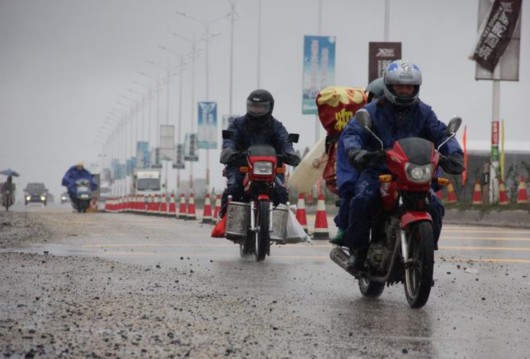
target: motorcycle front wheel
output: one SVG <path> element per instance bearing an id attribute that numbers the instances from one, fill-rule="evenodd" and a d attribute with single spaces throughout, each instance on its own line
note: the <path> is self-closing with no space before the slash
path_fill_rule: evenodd
<path id="1" fill-rule="evenodd" d="M 78 213 L 85 213 L 89 206 L 89 202 L 85 200 L 79 200 L 77 205 Z"/>
<path id="2" fill-rule="evenodd" d="M 257 225 L 257 230 L 255 234 L 255 246 L 256 250 L 255 253 L 256 261 L 263 261 L 269 251 L 270 240 L 269 225 L 269 201 L 263 200 L 259 202 L 256 221 Z"/>
<path id="3" fill-rule="evenodd" d="M 430 222 L 420 222 L 411 224 L 407 236 L 408 252 L 409 262 L 405 266 L 405 283 L 404 283 L 406 298 L 411 308 L 420 308 L 425 305 L 429 297 L 433 279 L 434 255 L 434 246 L 432 226 Z"/>

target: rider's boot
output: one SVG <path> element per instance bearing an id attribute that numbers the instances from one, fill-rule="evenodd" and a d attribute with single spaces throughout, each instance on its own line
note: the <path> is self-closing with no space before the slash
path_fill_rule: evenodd
<path id="1" fill-rule="evenodd" d="M 337 234 L 332 238 L 328 241 L 332 244 L 339 246 L 345 246 L 343 239 L 345 232 L 345 230 L 340 228 L 338 228 Z"/>

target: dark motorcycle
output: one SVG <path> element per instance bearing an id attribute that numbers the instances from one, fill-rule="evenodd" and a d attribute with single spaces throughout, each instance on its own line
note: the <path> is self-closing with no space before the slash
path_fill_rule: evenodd
<path id="1" fill-rule="evenodd" d="M 80 213 L 85 213 L 88 208 L 90 207 L 90 203 L 92 199 L 93 195 L 91 188 L 90 180 L 86 179 L 78 179 L 75 183 L 75 197 L 72 203 L 73 208 L 77 210 Z"/>
<path id="2" fill-rule="evenodd" d="M 432 184 L 447 185 L 450 180 L 436 176 L 440 158 L 439 149 L 455 135 L 461 123 L 461 118 L 453 118 L 449 123 L 447 129 L 448 138 L 436 149 L 430 141 L 414 137 L 402 139 L 395 142 L 392 149 L 384 150 L 383 143 L 371 130 L 371 118 L 367 111 L 361 110 L 355 115 L 362 127 L 381 143 L 381 158 L 384 158 L 390 173 L 379 176 L 383 207 L 372 223 L 370 241 L 364 272 L 350 274 L 357 276 L 360 290 L 364 296 L 375 298 L 381 295 L 385 286 L 403 282 L 408 305 L 413 308 L 422 308 L 428 300 L 433 281 L 434 257 L 434 244 L 432 220 L 428 210 L 430 192 Z M 342 248 L 335 246 L 330 253 L 331 259 L 348 272 L 347 263 L 349 256 Z"/>
<path id="3" fill-rule="evenodd" d="M 11 207 L 14 203 L 13 195 L 10 190 L 6 189 L 3 189 L 1 194 L 2 200 L 2 206 L 6 208 L 4 209 L 7 211 L 9 211 L 9 207 Z"/>
<path id="4" fill-rule="evenodd" d="M 288 214 L 288 207 L 281 204 L 273 208 L 273 195 L 275 186 L 280 185 L 277 181 L 277 175 L 284 173 L 283 161 L 285 160 L 284 156 L 276 153 L 275 149 L 269 145 L 250 146 L 247 151 L 235 153 L 232 157 L 237 158 L 245 157 L 246 165 L 240 167 L 240 171 L 245 174 L 243 179 L 244 197 L 235 202 L 230 196 L 227 208 L 226 238 L 231 240 L 240 245 L 240 256 L 245 257 L 254 254 L 256 261 L 263 261 L 270 252 L 270 242 L 285 243 Z M 288 142 L 298 142 L 298 134 L 289 134 Z M 229 131 L 223 131 L 223 138 L 230 137 Z"/>

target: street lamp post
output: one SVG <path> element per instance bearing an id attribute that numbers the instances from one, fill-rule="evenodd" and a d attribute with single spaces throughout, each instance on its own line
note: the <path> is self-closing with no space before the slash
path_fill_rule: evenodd
<path id="1" fill-rule="evenodd" d="M 205 100 L 209 102 L 209 39 L 219 35 L 210 32 L 210 25 L 217 21 L 221 20 L 226 18 L 228 14 L 208 21 L 205 21 L 190 15 L 182 12 L 176 11 L 176 14 L 184 17 L 199 23 L 204 27 L 204 38 L 206 50 L 205 59 L 205 64 L 206 92 L 206 96 Z M 210 174 L 209 170 L 210 166 L 209 161 L 209 145 L 207 145 L 206 152 L 206 192 L 208 193 L 210 189 Z"/>
<path id="2" fill-rule="evenodd" d="M 191 133 L 194 133 L 195 127 L 195 62 L 198 51 L 197 49 L 197 45 L 200 40 L 196 40 L 194 34 L 191 40 L 178 34 L 174 32 L 172 32 L 173 35 L 190 43 L 191 47 L 192 66 L 191 93 L 191 104 L 192 102 L 191 111 Z M 190 191 L 193 192 L 193 161 L 190 161 Z"/>
<path id="3" fill-rule="evenodd" d="M 181 136 L 182 130 L 182 101 L 183 79 L 183 72 L 185 63 L 184 59 L 184 55 L 178 52 L 174 51 L 170 49 L 165 46 L 159 45 L 159 47 L 163 50 L 178 56 L 179 60 L 178 74 L 180 78 L 179 81 L 179 101 L 178 112 L 177 135 L 177 146 L 182 144 L 182 134 Z M 177 193 L 180 193 L 180 163 L 178 163 L 176 185 Z"/>

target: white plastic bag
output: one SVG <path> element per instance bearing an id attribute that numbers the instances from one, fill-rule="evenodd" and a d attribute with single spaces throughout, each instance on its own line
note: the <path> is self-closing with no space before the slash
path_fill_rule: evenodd
<path id="1" fill-rule="evenodd" d="M 289 177 L 288 186 L 299 193 L 305 193 L 310 192 L 313 186 L 323 174 L 327 161 L 327 156 L 325 152 L 325 138 L 321 138 L 314 146 L 303 158 L 298 166 L 294 170 Z"/>
<path id="2" fill-rule="evenodd" d="M 310 242 L 310 238 L 296 218 L 295 214 L 289 209 L 289 215 L 287 223 L 287 232 L 285 242 L 287 243 L 291 243 Z"/>

